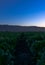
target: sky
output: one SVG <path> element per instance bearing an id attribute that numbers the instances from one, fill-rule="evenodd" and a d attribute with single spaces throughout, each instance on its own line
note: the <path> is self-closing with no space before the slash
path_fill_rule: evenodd
<path id="1" fill-rule="evenodd" d="M 3 25 L 3 24 L 8 25 L 6 24 L 11 25 L 15 25 L 28 26 L 36 26 L 45 27 L 45 0 L 0 0 L 0 24 Z"/>

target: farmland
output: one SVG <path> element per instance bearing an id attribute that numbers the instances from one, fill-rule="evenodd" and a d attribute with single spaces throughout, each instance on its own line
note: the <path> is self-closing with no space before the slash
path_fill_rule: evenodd
<path id="1" fill-rule="evenodd" d="M 19 60 L 17 61 L 16 61 L 15 57 L 16 58 L 16 55 L 15 55 L 17 51 L 16 51 L 16 48 L 20 47 L 20 49 L 23 49 L 21 48 L 20 44 L 25 48 L 25 47 L 28 47 L 30 53 L 31 52 L 32 55 L 32 58 L 29 58 L 33 60 L 28 64 L 28 62 L 22 65 L 30 65 L 30 63 L 31 63 L 31 65 L 33 64 L 33 65 L 45 65 L 45 32 L 0 32 L 0 65 L 20 65 L 20 64 L 16 64 L 16 62 L 18 62 L 19 61 L 20 62 L 23 62 Z M 24 47 L 23 44 L 25 44 Z M 20 43 L 21 40 L 21 43 Z M 19 52 L 19 49 L 18 52 Z M 26 46 L 26 45 L 28 45 Z M 23 42 L 23 43 L 22 42 Z M 21 43 L 22 43 L 22 44 Z M 17 46 L 18 45 L 18 46 Z M 24 50 L 25 51 L 25 50 Z M 15 51 L 16 51 L 16 52 Z M 21 53 L 21 52 L 20 52 Z M 21 58 L 22 59 L 22 58 Z M 32 63 L 31 63 L 32 62 Z"/>

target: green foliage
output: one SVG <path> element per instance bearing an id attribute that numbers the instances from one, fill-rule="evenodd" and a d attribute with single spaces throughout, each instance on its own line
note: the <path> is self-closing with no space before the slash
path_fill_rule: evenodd
<path id="1" fill-rule="evenodd" d="M 11 55 L 13 54 L 13 51 L 15 51 L 15 49 L 14 48 L 16 47 L 16 43 L 22 41 L 22 43 L 27 42 L 28 43 L 28 46 L 33 55 L 35 56 L 33 58 L 38 57 L 36 59 L 37 60 L 37 65 L 45 65 L 45 61 L 44 61 L 45 59 L 44 57 L 45 57 L 45 33 L 44 32 L 0 32 L 0 65 L 7 65 L 6 63 L 4 64 L 5 61 L 7 61 L 8 59 L 6 57 L 11 58 L 12 56 Z M 9 53 L 9 56 L 8 56 L 8 53 Z M 37 54 L 37 57 L 36 54 Z M 20 40 L 18 41 L 18 40 Z M 9 63 L 7 62 L 7 63 Z M 11 62 L 10 63 L 11 64 Z M 6 54 L 7 54 L 7 55 Z M 10 61 L 10 60 L 9 60 Z M 2 64 L 3 63 L 3 64 Z"/>

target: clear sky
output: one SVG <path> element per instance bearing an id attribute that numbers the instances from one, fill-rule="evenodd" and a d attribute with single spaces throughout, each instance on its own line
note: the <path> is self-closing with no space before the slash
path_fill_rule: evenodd
<path id="1" fill-rule="evenodd" d="M 30 26 L 45 26 L 45 0 L 0 0 L 0 24 L 4 24 L 15 25 Z"/>

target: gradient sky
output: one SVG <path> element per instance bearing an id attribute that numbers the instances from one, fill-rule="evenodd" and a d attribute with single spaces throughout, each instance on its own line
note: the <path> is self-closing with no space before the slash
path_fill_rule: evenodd
<path id="1" fill-rule="evenodd" d="M 16 25 L 29 26 L 44 26 L 45 28 L 45 0 L 0 0 L 0 24 L 6 24 L 13 25 L 11 24 Z"/>

